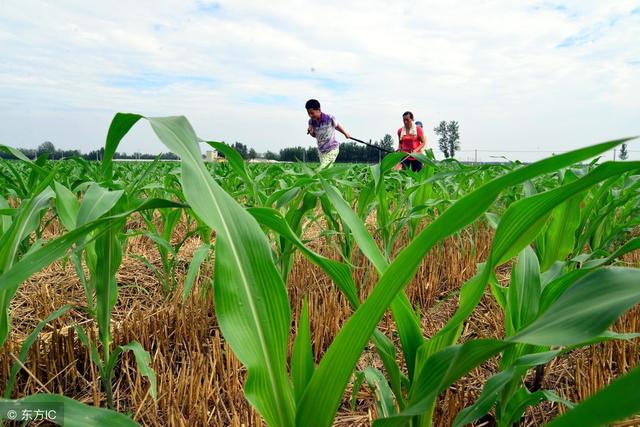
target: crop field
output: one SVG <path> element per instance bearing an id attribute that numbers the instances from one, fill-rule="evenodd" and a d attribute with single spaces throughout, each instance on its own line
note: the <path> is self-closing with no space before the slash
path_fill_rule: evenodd
<path id="1" fill-rule="evenodd" d="M 630 140 L 616 140 L 588 146 L 529 164 L 466 165 L 451 159 L 437 163 L 431 154 L 416 155 L 426 166 L 418 173 L 394 170 L 403 154 L 392 152 L 375 165 L 338 165 L 319 171 L 315 165 L 246 163 L 236 151 L 220 143 L 201 141 L 184 117 L 147 118 L 132 114 L 116 114 L 108 131 L 102 161 L 29 159 L 10 146 L 0 148 L 18 158 L 0 163 L 0 403 L 17 410 L 45 403 L 59 406 L 67 426 L 415 426 L 559 426 L 640 425 L 640 161 L 601 161 L 599 156 Z M 150 126 L 166 148 L 182 158 L 177 162 L 114 162 L 111 157 L 132 126 Z M 225 162 L 205 163 L 199 150 L 204 142 L 225 155 Z"/>

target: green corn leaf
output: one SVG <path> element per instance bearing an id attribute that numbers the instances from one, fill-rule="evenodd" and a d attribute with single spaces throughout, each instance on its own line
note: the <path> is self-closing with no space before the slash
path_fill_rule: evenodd
<path id="1" fill-rule="evenodd" d="M 427 366 L 426 361 L 433 355 L 448 346 L 457 341 L 463 330 L 463 325 L 461 324 L 458 328 L 451 330 L 449 333 L 441 335 L 436 335 L 421 345 L 417 352 L 416 359 L 417 369 L 415 375 L 421 375 L 421 369 Z"/>
<path id="2" fill-rule="evenodd" d="M 12 147 L 1 144 L 0 145 L 0 151 L 13 155 L 13 156 L 22 161 L 27 163 L 31 163 L 33 162 L 20 151 Z"/>
<path id="3" fill-rule="evenodd" d="M 248 368 L 248 377 L 245 386 L 245 395 L 263 416 L 269 425 L 286 427 L 294 424 L 294 400 L 292 388 L 287 375 L 287 348 L 290 326 L 290 310 L 284 283 L 274 264 L 270 245 L 256 220 L 216 183 L 203 163 L 198 144 L 199 140 L 185 117 L 148 118 L 155 133 L 164 144 L 182 159 L 182 180 L 184 194 L 192 209 L 206 224 L 217 232 L 214 278 L 214 288 L 217 318 L 223 334 L 240 360 Z"/>
<path id="4" fill-rule="evenodd" d="M 12 365 L 7 384 L 5 388 L 4 395 L 4 399 L 10 399 L 12 394 L 16 376 L 21 368 L 21 364 L 24 365 L 28 354 L 28 351 L 36 340 L 41 331 L 46 325 L 69 311 L 72 307 L 68 305 L 65 305 L 50 314 L 47 318 L 41 321 L 28 336 L 22 344 L 18 357 L 20 364 L 16 362 Z"/>
<path id="5" fill-rule="evenodd" d="M 162 273 L 151 263 L 147 257 L 141 255 L 135 254 L 130 254 L 129 256 L 134 259 L 138 261 L 143 263 L 156 277 L 161 278 L 163 277 Z"/>
<path id="6" fill-rule="evenodd" d="M 75 196 L 68 188 L 56 181 L 54 183 L 54 189 L 56 197 L 55 207 L 60 221 L 67 230 L 72 230 L 76 228 L 76 222 L 80 208 L 80 204 Z"/>
<path id="7" fill-rule="evenodd" d="M 29 199 L 24 201 L 20 207 L 18 214 L 13 220 L 8 230 L 0 238 L 0 272 L 4 272 L 8 270 L 15 261 L 16 256 L 20 243 L 32 232 L 39 226 L 41 212 L 48 206 L 49 200 L 53 197 L 54 193 L 49 187 L 56 173 L 55 169 L 34 188 Z"/>
<path id="8" fill-rule="evenodd" d="M 300 192 L 300 188 L 298 187 L 294 187 L 290 189 L 289 189 L 283 194 L 275 200 L 276 208 L 277 209 L 278 209 L 286 205 L 297 196 Z"/>
<path id="9" fill-rule="evenodd" d="M 133 341 L 126 345 L 118 346 L 122 352 L 130 351 L 133 352 L 136 362 L 138 371 L 150 381 L 150 388 L 149 392 L 153 399 L 157 400 L 157 382 L 155 373 L 150 365 L 151 359 L 149 352 L 146 351 L 138 341 Z"/>
<path id="10" fill-rule="evenodd" d="M 401 410 L 404 406 L 404 396 L 402 392 L 402 383 L 408 383 L 408 379 L 403 375 L 397 362 L 396 352 L 395 347 L 392 341 L 378 329 L 375 329 L 373 337 L 373 341 L 379 356 L 387 373 L 391 387 L 396 398 L 396 401 Z"/>
<path id="11" fill-rule="evenodd" d="M 359 306 L 360 302 L 358 298 L 357 290 L 350 271 L 349 267 L 342 263 L 326 258 L 307 248 L 289 226 L 287 222 L 277 210 L 269 208 L 248 208 L 247 211 L 261 224 L 271 229 L 286 239 L 293 244 L 312 262 L 320 267 L 335 281 L 354 308 Z"/>
<path id="12" fill-rule="evenodd" d="M 349 267 L 341 263 L 326 258 L 308 249 L 293 232 L 277 210 L 266 208 L 249 208 L 248 211 L 263 225 L 273 230 L 293 243 L 310 261 L 319 266 L 336 282 L 353 307 L 357 308 L 360 304 L 354 282 Z M 402 400 L 401 385 L 402 375 L 396 360 L 395 349 L 392 342 L 381 332 L 376 330 L 373 337 L 373 341 L 387 371 L 389 375 L 392 387 L 400 405 Z"/>
<path id="13" fill-rule="evenodd" d="M 635 238 L 631 239 L 609 256 L 605 258 L 589 260 L 583 263 L 583 268 L 592 268 L 597 267 L 601 265 L 607 264 L 629 252 L 640 249 L 640 236 Z"/>
<path id="14" fill-rule="evenodd" d="M 434 336 L 423 344 L 418 350 L 416 356 L 416 371 L 414 375 L 420 378 L 423 374 L 422 370 L 431 368 L 427 363 L 427 362 L 431 356 L 450 345 L 456 342 L 463 330 L 463 324 L 460 324 L 458 328 L 450 330 L 448 333 Z M 415 421 L 416 425 L 430 424 L 433 412 L 435 408 L 436 401 L 435 399 L 427 403 L 427 408 L 423 414 L 419 415 Z M 413 386 L 412 384 L 411 390 L 413 390 Z"/>
<path id="15" fill-rule="evenodd" d="M 304 425 L 305 420 L 313 419 L 320 426 L 329 426 L 332 421 L 347 383 L 361 352 L 383 314 L 396 296 L 414 275 L 422 259 L 435 243 L 465 226 L 480 216 L 493 202 L 504 188 L 516 185 L 541 174 L 552 172 L 562 167 L 593 157 L 622 143 L 627 140 L 615 140 L 551 157 L 515 170 L 488 183 L 459 199 L 423 230 L 396 258 L 383 275 L 368 298 L 345 324 L 330 346 L 315 372 L 304 394 L 297 411 L 297 420 L 300 425 Z M 481 297 L 485 282 L 480 281 L 478 286 L 467 288 L 467 294 L 456 315 L 442 333 L 448 333 L 470 314 Z"/>
<path id="16" fill-rule="evenodd" d="M 74 328 L 78 337 L 80 342 L 88 349 L 90 353 L 90 357 L 91 361 L 95 364 L 99 371 L 101 376 L 105 377 L 108 375 L 105 371 L 105 366 L 102 361 L 97 347 L 94 342 L 90 340 L 80 325 L 75 325 Z"/>
<path id="17" fill-rule="evenodd" d="M 580 207 L 583 197 L 579 194 L 570 198 L 552 210 L 549 226 L 545 234 L 545 242 L 540 265 L 541 271 L 545 271 L 551 267 L 556 260 L 563 261 L 566 257 L 574 249 L 575 237 L 575 233 L 580 223 Z M 572 173 L 565 175 L 565 182 L 573 182 L 568 176 L 574 176 Z"/>
<path id="18" fill-rule="evenodd" d="M 322 181 L 324 191 L 342 219 L 353 235 L 361 251 L 373 264 L 380 276 L 387 270 L 389 263 L 382 254 L 362 221 L 341 196 L 335 188 Z M 394 318 L 397 325 L 410 379 L 413 375 L 415 363 L 415 354 L 424 341 L 420 324 L 406 295 L 403 291 L 392 303 L 391 307 Z"/>
<path id="19" fill-rule="evenodd" d="M 539 313 L 543 313 L 577 280 L 591 272 L 593 269 L 582 268 L 584 269 L 573 270 L 551 281 L 544 289 L 541 295 L 540 302 Z"/>
<path id="20" fill-rule="evenodd" d="M 128 132 L 142 117 L 141 115 L 126 113 L 117 113 L 114 117 L 110 125 L 107 136 L 105 146 L 104 155 L 101 166 L 101 176 L 110 182 L 113 174 L 113 156 L 122 139 Z"/>
<path id="21" fill-rule="evenodd" d="M 96 283 L 95 291 L 96 297 L 96 314 L 101 342 L 107 348 L 111 343 L 111 319 L 112 311 L 117 301 L 117 289 L 116 274 L 122 261 L 122 248 L 118 238 L 118 230 L 120 222 L 117 222 L 108 228 L 107 232 L 101 235 L 96 239 L 95 246 L 96 255 L 98 260 L 95 273 Z"/>
<path id="22" fill-rule="evenodd" d="M 64 255 L 75 244 L 81 245 L 86 235 L 100 227 L 115 220 L 124 219 L 136 212 L 148 209 L 155 209 L 171 207 L 177 208 L 184 207 L 184 205 L 160 199 L 152 199 L 147 201 L 135 208 L 126 212 L 108 217 L 104 217 L 79 227 L 51 241 L 36 251 L 22 258 L 12 266 L 10 270 L 4 272 L 0 277 L 0 291 L 8 290 L 15 291 L 19 285 L 34 274 Z M 106 228 L 100 232 L 102 233 L 106 232 Z"/>
<path id="23" fill-rule="evenodd" d="M 301 222 L 307 212 L 313 210 L 317 203 L 317 198 L 314 194 L 306 192 L 302 198 L 302 202 L 298 208 L 291 207 L 285 217 L 287 223 L 296 236 L 302 236 L 302 231 Z M 281 268 L 283 279 L 286 283 L 289 274 L 293 265 L 294 257 L 294 252 L 291 247 L 296 243 L 287 241 L 286 237 L 281 234 L 280 241 L 280 245 L 282 257 L 281 264 Z M 345 281 L 346 289 L 355 289 L 355 283 L 352 287 Z M 352 281 L 349 271 L 346 275 L 350 277 L 344 280 Z M 345 291 L 348 296 L 350 294 Z"/>
<path id="24" fill-rule="evenodd" d="M 6 233 L 11 225 L 12 221 L 12 217 L 19 211 L 16 209 L 8 208 L 6 209 L 0 209 L 0 235 Z"/>
<path id="25" fill-rule="evenodd" d="M 10 229 L 2 237 L 2 246 L 0 249 L 0 271 L 7 271 L 16 260 L 17 255 L 21 242 L 35 230 L 39 223 L 41 214 L 48 206 L 50 200 L 54 195 L 53 191 L 47 188 L 36 195 L 21 207 L 17 216 L 12 223 Z"/>
<path id="26" fill-rule="evenodd" d="M 488 379 L 484 385 L 481 394 L 473 405 L 466 408 L 457 415 L 454 422 L 454 427 L 460 427 L 471 424 L 489 412 L 504 388 L 516 378 L 518 378 L 531 367 L 538 365 L 546 364 L 559 354 L 559 350 L 532 354 L 518 358 L 513 365 Z"/>
<path id="27" fill-rule="evenodd" d="M 507 297 L 508 287 L 503 287 L 499 282 L 494 271 L 489 277 L 489 282 L 491 291 L 493 296 L 503 312 L 507 312 Z M 484 263 L 479 263 L 478 270 L 484 269 Z M 512 330 L 507 328 L 505 331 L 508 335 L 512 335 Z M 512 322 L 505 322 L 505 326 L 510 326 Z"/>
<path id="28" fill-rule="evenodd" d="M 291 188 L 285 188 L 278 190 L 274 191 L 267 199 L 264 204 L 267 207 L 272 207 L 274 203 L 278 203 L 279 207 L 281 207 L 280 200 L 291 200 L 300 193 L 300 187 L 293 187 Z"/>
<path id="29" fill-rule="evenodd" d="M 528 325 L 536 318 L 538 311 L 541 291 L 540 278 L 540 268 L 536 254 L 529 245 L 520 253 L 517 263 L 512 270 L 511 278 L 511 282 L 507 292 L 508 310 L 507 309 L 508 317 L 512 324 L 513 331 L 518 331 Z"/>
<path id="30" fill-rule="evenodd" d="M 487 282 L 494 267 L 505 262 L 515 255 L 533 240 L 540 231 L 550 212 L 553 208 L 567 199 L 607 178 L 632 170 L 636 169 L 640 166 L 640 162 L 632 162 L 620 163 L 608 162 L 599 166 L 586 176 L 567 185 L 514 202 L 503 215 L 495 234 L 486 268 L 482 272 L 480 279 L 468 281 L 462 288 L 459 308 L 444 328 L 440 330 L 438 334 L 446 333 L 469 316 L 480 300 Z M 550 160 L 556 160 L 561 156 L 555 156 L 516 170 L 507 176 L 513 175 L 519 176 L 523 170 L 540 164 L 548 165 Z M 502 180 L 506 177 L 500 177 L 462 199 L 465 199 L 497 181 Z M 590 151 L 590 148 L 608 146 L 611 142 L 575 151 L 571 153 Z M 460 203 L 460 201 L 445 211 L 444 215 Z"/>
<path id="31" fill-rule="evenodd" d="M 486 212 L 485 215 L 490 226 L 495 230 L 498 226 L 501 218 L 498 214 L 490 212 Z"/>
<path id="32" fill-rule="evenodd" d="M 340 195 L 334 187 L 329 185 L 323 180 L 322 185 L 325 192 L 334 207 L 353 235 L 361 251 L 372 263 L 377 270 L 382 273 L 388 268 L 388 262 L 381 252 L 372 236 L 369 233 L 363 223 L 357 215 Z"/>
<path id="33" fill-rule="evenodd" d="M 43 405 L 63 405 L 63 414 L 62 418 L 53 420 L 57 425 L 62 425 L 68 427 L 107 426 L 130 427 L 140 426 L 139 424 L 127 416 L 111 410 L 96 407 L 85 404 L 73 399 L 57 394 L 34 394 L 24 398 L 15 400 L 0 399 L 0 402 L 6 410 L 0 415 L 0 419 L 5 418 L 6 411 L 13 410 L 21 415 L 23 409 L 29 409 L 33 410 L 44 407 Z"/>
<path id="34" fill-rule="evenodd" d="M 12 177 L 10 177 L 0 170 L 0 176 L 2 176 L 9 187 L 14 190 L 15 194 L 22 199 L 29 197 L 29 190 L 28 190 L 22 174 L 20 174 L 11 162 L 1 159 L 0 164 L 4 165 L 11 173 Z"/>
<path id="35" fill-rule="evenodd" d="M 418 416 L 429 410 L 440 392 L 447 388 L 470 370 L 482 363 L 508 346 L 510 344 L 495 340 L 474 340 L 461 345 L 450 346 L 436 353 L 425 361 L 425 367 L 419 370 L 420 374 L 415 377 L 406 407 L 399 415 L 388 418 L 379 419 L 374 422 L 374 427 L 387 427 L 404 426 L 414 416 Z"/>
<path id="36" fill-rule="evenodd" d="M 161 235 L 166 242 L 168 242 L 171 249 L 166 248 L 169 253 L 174 253 L 173 247 L 170 242 L 174 231 L 177 225 L 182 218 L 183 210 L 160 210 L 163 220 L 163 229 Z"/>
<path id="37" fill-rule="evenodd" d="M 38 183 L 40 178 L 45 179 L 50 171 L 43 169 L 44 165 L 45 166 L 49 156 L 49 153 L 43 153 L 37 157 L 37 159 L 33 162 L 23 163 L 28 167 L 32 169 L 29 175 L 27 183 L 27 188 L 34 188 Z"/>
<path id="38" fill-rule="evenodd" d="M 22 206 L 17 217 L 11 224 L 8 231 L 4 234 L 0 240 L 0 270 L 3 274 L 0 278 L 1 279 L 5 272 L 12 270 L 16 263 L 16 259 L 21 242 L 36 228 L 39 221 L 41 212 L 47 207 L 49 201 L 53 195 L 53 191 L 48 188 L 44 189 Z M 0 288 L 0 346 L 4 345 L 10 331 L 9 305 L 17 289 L 3 288 Z M 24 258 L 29 257 L 26 254 Z"/>
<path id="39" fill-rule="evenodd" d="M 529 392 L 525 387 L 520 387 L 512 396 L 508 402 L 505 412 L 500 421 L 505 425 L 512 425 L 522 418 L 527 407 L 536 405 L 543 401 L 550 401 L 556 403 L 561 403 L 569 408 L 573 408 L 575 405 L 571 402 L 558 396 L 557 394 L 550 390 L 539 390 L 535 392 Z"/>
<path id="40" fill-rule="evenodd" d="M 636 367 L 578 405 L 572 410 L 554 420 L 547 425 L 551 427 L 571 427 L 575 426 L 588 427 L 593 427 L 607 425 L 613 422 L 621 420 L 640 412 L 640 399 L 638 399 L 638 391 L 640 387 L 640 367 Z"/>
<path id="41" fill-rule="evenodd" d="M 567 263 L 563 261 L 557 261 L 552 264 L 553 265 L 540 275 L 541 285 L 543 289 L 552 281 L 562 276 L 565 270 Z"/>
<path id="42" fill-rule="evenodd" d="M 111 210 L 122 196 L 124 192 L 123 190 L 110 191 L 102 187 L 96 183 L 93 183 L 86 192 L 79 210 L 76 222 L 77 226 L 80 226 L 96 219 L 100 217 Z"/>
<path id="43" fill-rule="evenodd" d="M 142 234 L 154 242 L 159 247 L 157 248 L 161 250 L 168 254 L 175 256 L 177 255 L 174 248 L 168 240 L 164 238 L 160 235 L 152 232 L 144 231 Z"/>
<path id="44" fill-rule="evenodd" d="M 243 179 L 248 186 L 248 189 L 251 189 L 251 179 L 247 170 L 245 161 L 238 151 L 232 147 L 220 142 L 210 141 L 203 141 L 218 151 L 224 154 L 225 158 L 228 162 L 234 172 Z"/>
<path id="45" fill-rule="evenodd" d="M 314 361 L 312 347 L 308 309 L 308 304 L 305 297 L 302 309 L 296 337 L 293 344 L 291 359 L 291 371 L 296 402 L 298 402 L 313 374 L 314 366 Z"/>
<path id="46" fill-rule="evenodd" d="M 541 345 L 559 345 L 568 346 L 586 341 L 602 333 L 621 315 L 640 301 L 640 270 L 636 269 L 610 267 L 594 271 L 578 280 L 571 286 L 532 324 L 512 337 L 507 341 Z"/>
<path id="47" fill-rule="evenodd" d="M 381 173 L 384 174 L 385 172 L 390 170 L 407 156 L 407 153 L 401 152 L 395 152 L 387 155 L 383 158 L 381 163 L 382 164 L 378 165 Z"/>
<path id="48" fill-rule="evenodd" d="M 386 418 L 396 413 L 396 408 L 394 404 L 394 395 L 388 384 L 386 379 L 382 373 L 377 369 L 369 367 L 364 370 L 364 375 L 370 388 L 373 390 L 376 398 L 376 407 L 377 405 L 379 415 Z"/>
<path id="49" fill-rule="evenodd" d="M 364 372 L 356 372 L 354 376 L 354 382 L 352 387 L 351 400 L 351 410 L 354 411 L 356 410 L 357 396 L 360 391 L 365 380 Z"/>
<path id="50" fill-rule="evenodd" d="M 134 181 L 127 183 L 125 194 L 137 194 L 140 190 L 148 176 L 156 169 L 157 169 L 160 163 L 160 154 L 152 162 L 148 163 L 136 177 Z M 164 189 L 164 186 L 159 186 L 160 188 Z"/>
<path id="51" fill-rule="evenodd" d="M 503 216 L 497 230 L 492 248 L 492 258 L 497 265 L 504 263 L 516 254 L 533 239 L 543 225 L 539 222 L 545 219 L 554 208 L 575 195 L 612 176 L 618 175 L 628 171 L 640 168 L 640 162 L 628 162 L 624 163 L 606 162 L 596 168 L 586 176 L 573 182 L 546 192 L 514 202 L 507 210 Z M 522 224 L 527 224 L 523 219 L 530 217 L 535 219 L 535 223 L 530 226 L 523 227 Z"/>
<path id="52" fill-rule="evenodd" d="M 190 293 L 200 268 L 205 259 L 209 256 L 209 254 L 211 247 L 209 244 L 204 244 L 194 251 L 192 259 L 189 265 L 184 285 L 182 298 L 184 302 Z"/>
<path id="53" fill-rule="evenodd" d="M 369 181 L 364 188 L 362 188 L 358 197 L 357 205 L 357 209 L 358 215 L 361 220 L 365 219 L 369 212 L 370 206 L 375 196 L 375 185 L 373 181 Z"/>

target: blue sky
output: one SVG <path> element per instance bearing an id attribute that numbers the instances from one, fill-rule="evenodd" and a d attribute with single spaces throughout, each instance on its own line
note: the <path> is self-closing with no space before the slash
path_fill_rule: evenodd
<path id="1" fill-rule="evenodd" d="M 149 115 L 186 115 L 202 139 L 241 141 L 261 152 L 294 145 L 311 145 L 314 141 L 306 135 L 305 100 L 315 97 L 358 139 L 379 139 L 386 133 L 394 134 L 401 125 L 401 113 L 409 109 L 426 124 L 429 145 L 437 145 L 432 129 L 441 120 L 459 120 L 464 157 L 499 155 L 528 160 L 617 137 L 640 134 L 640 1 L 537 1 L 441 2 L 325 1 L 319 4 L 295 1 L 219 1 L 107 2 L 4 0 L 0 6 L 0 143 L 31 148 L 48 139 L 59 147 L 92 150 L 103 145 L 111 118 L 118 110 Z M 121 150 L 158 152 L 164 149 L 144 123 L 126 137 Z M 640 159 L 640 141 L 631 145 L 632 158 Z"/>

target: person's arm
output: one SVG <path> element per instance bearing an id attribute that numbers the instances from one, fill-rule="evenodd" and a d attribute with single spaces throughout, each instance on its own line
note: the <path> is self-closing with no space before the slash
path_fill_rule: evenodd
<path id="1" fill-rule="evenodd" d="M 420 153 L 424 153 L 424 150 L 426 146 L 426 137 L 423 130 L 418 132 L 418 136 L 420 143 L 420 145 L 416 148 L 415 152 Z"/>
<path id="2" fill-rule="evenodd" d="M 307 134 L 313 136 L 311 137 L 315 137 L 315 128 L 311 125 L 308 126 Z"/>
<path id="3" fill-rule="evenodd" d="M 340 124 L 336 124 L 336 129 L 344 135 L 346 139 L 350 139 L 351 138 L 349 134 Z"/>

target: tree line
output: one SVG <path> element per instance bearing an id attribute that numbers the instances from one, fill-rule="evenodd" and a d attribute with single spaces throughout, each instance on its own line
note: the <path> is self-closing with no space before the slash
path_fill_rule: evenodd
<path id="1" fill-rule="evenodd" d="M 46 154 L 49 159 L 56 160 L 66 159 L 75 157 L 90 160 L 102 160 L 104 157 L 104 148 L 83 153 L 77 149 L 69 150 L 57 149 L 53 143 L 49 141 L 44 141 L 36 149 L 26 148 L 18 148 L 26 157 L 33 160 L 42 155 Z M 154 154 L 136 152 L 131 154 L 116 152 L 112 158 L 116 159 L 145 160 L 152 160 L 158 157 L 164 160 L 178 160 L 178 156 L 171 152 L 166 153 Z M 7 159 L 11 159 L 15 157 L 8 153 L 0 151 L 0 158 Z"/>

